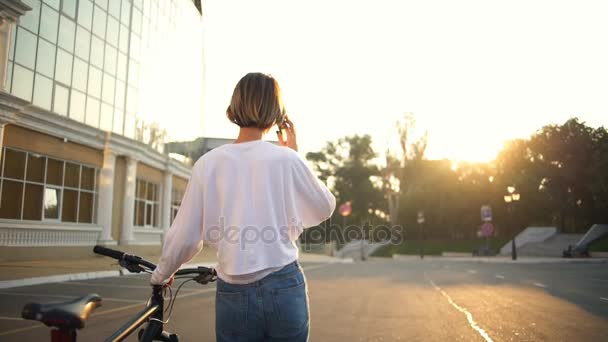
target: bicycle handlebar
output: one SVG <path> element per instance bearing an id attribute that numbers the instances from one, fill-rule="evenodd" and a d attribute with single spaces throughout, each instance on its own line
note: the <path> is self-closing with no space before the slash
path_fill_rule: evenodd
<path id="1" fill-rule="evenodd" d="M 93 249 L 94 253 L 112 258 L 118 260 L 120 264 L 131 272 L 138 273 L 145 270 L 142 266 L 152 271 L 156 269 L 156 265 L 143 259 L 138 256 L 128 254 L 121 251 L 115 250 L 102 246 L 96 245 Z M 200 266 L 196 268 L 187 268 L 178 270 L 175 274 L 176 276 L 192 274 L 199 274 L 196 280 L 199 282 L 205 283 L 212 280 L 216 275 L 215 269 Z"/>

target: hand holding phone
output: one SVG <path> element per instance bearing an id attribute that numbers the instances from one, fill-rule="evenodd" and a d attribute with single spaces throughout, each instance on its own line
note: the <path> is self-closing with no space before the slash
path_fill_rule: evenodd
<path id="1" fill-rule="evenodd" d="M 279 145 L 288 147 L 296 151 L 298 150 L 297 143 L 295 127 L 292 121 L 286 116 L 283 123 L 278 125 L 279 129 L 277 133 Z"/>

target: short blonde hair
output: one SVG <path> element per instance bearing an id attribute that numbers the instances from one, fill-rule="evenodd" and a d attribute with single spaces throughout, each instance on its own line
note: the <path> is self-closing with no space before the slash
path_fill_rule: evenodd
<path id="1" fill-rule="evenodd" d="M 270 75 L 259 73 L 247 73 L 237 84 L 234 90 L 232 98 L 226 114 L 230 121 L 236 124 L 240 127 L 255 127 L 260 129 L 267 130 L 276 124 L 281 125 L 285 118 L 285 112 L 280 88 L 277 81 Z"/>

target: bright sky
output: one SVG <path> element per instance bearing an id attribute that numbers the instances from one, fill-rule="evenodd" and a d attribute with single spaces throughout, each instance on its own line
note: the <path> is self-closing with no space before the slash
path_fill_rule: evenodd
<path id="1" fill-rule="evenodd" d="M 428 157 L 475 161 L 485 161 L 493 159 L 505 140 L 529 135 L 547 123 L 561 123 L 571 116 L 577 116 L 592 126 L 608 126 L 608 2 L 580 0 L 444 1 L 356 1 L 318 0 L 296 1 L 207 0 L 205 4 L 206 103 L 203 124 L 204 136 L 235 137 L 238 129 L 225 119 L 225 111 L 236 82 L 247 72 L 257 71 L 271 73 L 278 79 L 284 92 L 287 109 L 298 130 L 298 140 L 302 152 L 317 150 L 327 142 L 349 134 L 371 134 L 379 152 L 384 150 L 396 119 L 406 112 L 414 113 L 420 130 L 429 130 Z"/>

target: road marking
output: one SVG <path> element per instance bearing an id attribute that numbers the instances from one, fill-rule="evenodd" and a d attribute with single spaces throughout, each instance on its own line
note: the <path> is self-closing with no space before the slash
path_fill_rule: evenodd
<path id="1" fill-rule="evenodd" d="M 536 282 L 534 282 L 533 285 L 541 288 L 547 288 L 548 286 L 544 284 Z"/>
<path id="2" fill-rule="evenodd" d="M 607 301 L 608 303 L 608 298 L 604 297 L 600 297 L 600 300 Z"/>
<path id="3" fill-rule="evenodd" d="M 450 296 L 433 282 L 428 276 L 425 271 L 424 275 L 427 279 L 434 288 L 436 290 L 440 292 L 448 301 L 452 306 L 465 315 L 469 324 L 473 329 L 479 333 L 481 337 L 485 339 L 486 342 L 493 342 L 492 338 L 490 337 L 488 333 L 479 326 L 475 321 L 472 314 L 465 308 L 462 307 L 455 303 Z"/>
<path id="4" fill-rule="evenodd" d="M 495 275 L 496 278 L 500 279 L 504 279 L 506 278 L 502 275 Z"/>
<path id="5" fill-rule="evenodd" d="M 24 319 L 20 317 L 14 317 L 0 316 L 0 320 L 9 320 L 20 321 L 24 321 Z"/>
<path id="6" fill-rule="evenodd" d="M 468 273 L 472 274 L 476 274 L 478 272 L 475 270 L 467 270 Z"/>
<path id="7" fill-rule="evenodd" d="M 3 332 L 0 332 L 0 336 L 3 336 L 12 334 L 40 328 L 45 327 L 45 325 L 41 323 L 39 324 L 37 324 L 27 327 L 15 329 Z"/>
<path id="8" fill-rule="evenodd" d="M 61 285 L 72 285 L 83 286 L 102 287 L 119 288 L 140 289 L 148 289 L 152 288 L 148 285 L 147 286 L 137 285 L 125 285 L 103 284 L 93 284 L 81 282 L 66 282 L 64 283 L 58 283 Z M 195 291 L 194 289 L 188 288 L 181 288 L 183 289 L 179 291 Z"/>

